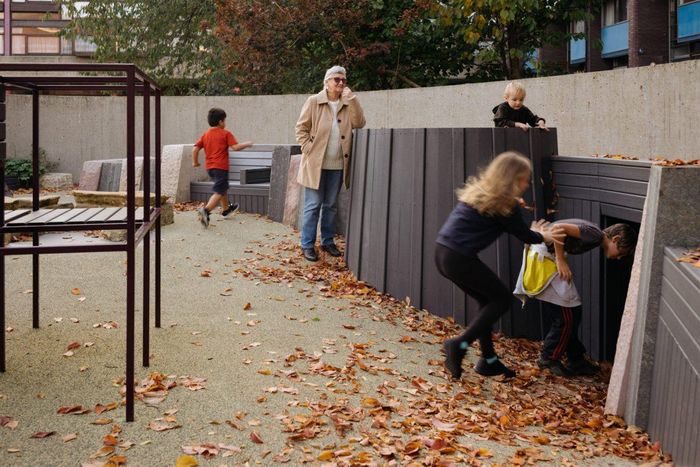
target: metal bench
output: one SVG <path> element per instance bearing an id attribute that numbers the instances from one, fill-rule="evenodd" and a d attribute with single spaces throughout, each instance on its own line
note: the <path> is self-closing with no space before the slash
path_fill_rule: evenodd
<path id="1" fill-rule="evenodd" d="M 267 214 L 269 197 L 271 168 L 274 145 L 254 145 L 242 151 L 229 151 L 229 183 L 230 187 L 228 192 L 229 202 L 239 203 L 241 211 L 249 213 Z M 212 194 L 213 181 L 202 181 L 200 182 L 192 182 L 190 186 L 191 200 L 206 202 Z"/>

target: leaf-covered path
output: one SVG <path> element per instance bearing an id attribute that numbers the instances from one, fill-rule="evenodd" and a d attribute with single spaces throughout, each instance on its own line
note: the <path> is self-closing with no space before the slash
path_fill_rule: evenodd
<path id="1" fill-rule="evenodd" d="M 163 234 L 163 329 L 152 329 L 151 368 L 142 368 L 137 362 L 138 397 L 135 423 L 125 423 L 122 406 L 124 351 L 124 254 L 42 256 L 42 329 L 31 329 L 31 265 L 29 257 L 8 257 L 6 269 L 8 310 L 8 372 L 0 375 L 0 465 L 176 465 L 269 465 L 279 464 L 396 465 L 630 465 L 662 461 L 658 446 L 650 443 L 645 434 L 616 418 L 602 415 L 606 387 L 604 379 L 564 379 L 541 372 L 535 365 L 538 343 L 498 338 L 497 349 L 507 363 L 518 370 L 518 377 L 510 381 L 483 378 L 470 371 L 479 349 L 470 350 L 462 382 L 450 382 L 441 365 L 440 341 L 458 331 L 456 326 L 356 282 L 340 260 L 327 257 L 312 265 L 300 258 L 296 234 L 286 227 L 255 216 L 240 214 L 228 221 L 214 216 L 209 230 L 202 230 L 192 212 L 181 212 Z"/>

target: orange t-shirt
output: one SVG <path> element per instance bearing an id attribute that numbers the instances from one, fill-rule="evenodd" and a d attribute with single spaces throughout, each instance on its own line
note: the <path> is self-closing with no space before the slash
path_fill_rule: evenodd
<path id="1" fill-rule="evenodd" d="M 238 144 L 237 140 L 231 132 L 223 128 L 216 127 L 212 127 L 203 134 L 195 144 L 198 148 L 203 148 L 205 152 L 205 165 L 206 169 L 222 169 L 228 171 L 229 167 L 228 147 Z"/>

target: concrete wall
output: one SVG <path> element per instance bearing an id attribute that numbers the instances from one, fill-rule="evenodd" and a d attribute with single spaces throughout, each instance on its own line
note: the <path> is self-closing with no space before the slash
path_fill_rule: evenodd
<path id="1" fill-rule="evenodd" d="M 619 153 L 646 158 L 659 156 L 687 159 L 699 158 L 700 127 L 695 122 L 696 102 L 700 101 L 700 87 L 697 83 L 700 61 L 695 60 L 672 64 L 525 80 L 528 93 L 526 104 L 536 113 L 546 118 L 549 125 L 558 128 L 560 154 L 587 155 L 595 153 Z M 72 173 L 76 180 L 84 160 L 124 157 L 125 150 L 125 99 L 118 97 L 72 97 L 42 96 L 41 101 L 41 146 L 47 149 L 49 159 L 60 162 L 58 170 Z M 365 110 L 368 128 L 453 127 L 492 126 L 491 109 L 502 100 L 503 81 L 443 87 L 367 92 L 359 93 L 359 98 Z M 294 125 L 306 95 L 278 95 L 274 96 L 164 97 L 162 144 L 192 143 L 206 127 L 206 111 L 213 106 L 223 107 L 229 114 L 228 126 L 240 140 L 250 139 L 257 143 L 272 144 L 294 144 Z M 8 157 L 26 156 L 30 153 L 31 131 L 30 99 L 26 96 L 8 96 L 7 115 Z M 136 132 L 140 144 L 141 132 Z"/>

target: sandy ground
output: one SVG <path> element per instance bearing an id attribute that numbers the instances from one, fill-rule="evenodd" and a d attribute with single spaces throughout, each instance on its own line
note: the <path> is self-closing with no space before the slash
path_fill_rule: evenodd
<path id="1" fill-rule="evenodd" d="M 178 385 L 169 389 L 164 399 L 149 406 L 137 400 L 135 422 L 126 424 L 124 407 L 95 414 L 96 406 L 119 402 L 125 355 L 125 253 L 51 255 L 41 256 L 41 328 L 31 328 L 31 257 L 8 256 L 6 263 L 7 333 L 7 372 L 0 375 L 0 414 L 17 421 L 15 428 L 0 427 L 0 466 L 55 466 L 98 465 L 114 454 L 136 466 L 172 466 L 183 453 L 183 446 L 222 445 L 214 457 L 194 456 L 200 465 L 262 465 L 336 462 L 365 451 L 376 464 L 390 462 L 391 456 L 382 457 L 371 445 L 372 417 L 356 423 L 340 438 L 328 410 L 323 425 L 307 425 L 321 432 L 307 441 L 289 441 L 294 429 L 309 421 L 310 407 L 323 405 L 372 409 L 371 398 L 383 399 L 388 389 L 393 399 L 406 407 L 419 405 L 423 396 L 410 382 L 417 376 L 440 392 L 457 395 L 467 387 L 447 382 L 437 361 L 441 361 L 439 339 L 427 333 L 413 331 L 377 318 L 378 309 L 358 306 L 353 298 L 330 298 L 316 285 L 300 279 L 289 283 L 249 278 L 244 260 L 269 243 L 298 238 L 288 227 L 245 213 L 223 221 L 216 214 L 208 231 L 196 222 L 194 212 L 176 213 L 175 223 L 164 228 L 163 253 L 163 327 L 151 330 L 151 368 L 141 367 L 141 296 L 137 296 L 137 380 L 146 379 L 151 371 L 170 376 Z M 461 434 L 460 444 L 482 452 L 475 462 L 509 464 L 508 460 L 520 447 L 538 447 L 550 465 L 634 465 L 622 458 L 576 456 L 575 450 L 552 446 L 537 446 L 526 439 L 511 439 L 512 445 L 485 439 L 477 434 Z M 311 369 L 320 362 L 341 369 L 358 350 L 351 344 L 366 344 L 374 365 L 387 371 L 360 371 L 351 381 L 337 373 L 335 379 Z M 484 382 L 467 369 L 472 383 L 496 394 L 500 383 Z M 77 415 L 56 413 L 60 408 L 80 405 L 91 412 Z M 183 377 L 204 378 L 203 389 L 185 387 Z M 412 437 L 395 428 L 393 439 L 403 447 Z M 101 241 L 72 234 L 58 234 L 65 241 Z M 540 425 L 525 429 L 534 436 L 543 431 Z M 36 432 L 56 432 L 45 438 L 31 438 Z M 148 427 L 157 426 L 180 426 L 163 432 Z M 405 420 L 399 407 L 391 420 Z M 406 465 L 411 457 L 398 458 L 397 465 Z M 73 341 L 81 345 L 64 356 Z M 471 406 L 475 414 L 487 407 Z M 477 352 L 469 352 L 473 363 Z M 93 424 L 103 418 L 106 425 Z"/>

